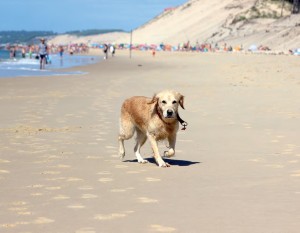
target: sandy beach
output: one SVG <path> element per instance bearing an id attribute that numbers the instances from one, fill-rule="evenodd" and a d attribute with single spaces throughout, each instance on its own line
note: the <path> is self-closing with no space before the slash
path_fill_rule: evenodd
<path id="1" fill-rule="evenodd" d="M 84 75 L 6 78 L 0 78 L 0 185 L 0 232 L 13 233 L 121 233 L 164 232 L 198 233 L 298 233 L 300 228 L 300 113 L 299 102 L 300 96 L 299 57 L 224 53 L 157 53 L 154 59 L 149 52 L 133 52 L 131 60 L 127 51 L 117 51 L 116 56 L 100 63 L 74 69 L 89 73 Z M 117 139 L 119 110 L 124 99 L 135 95 L 150 96 L 164 89 L 175 89 L 185 96 L 185 110 L 180 109 L 181 117 L 189 123 L 186 131 L 178 131 L 176 158 L 167 160 L 172 166 L 168 168 L 159 168 L 152 159 L 152 152 L 148 141 L 142 149 L 142 155 L 151 161 L 147 164 L 138 164 L 133 153 L 134 140 L 126 141 L 127 153 L 123 162 L 119 160 Z M 165 148 L 165 142 L 160 142 L 161 153 Z"/>

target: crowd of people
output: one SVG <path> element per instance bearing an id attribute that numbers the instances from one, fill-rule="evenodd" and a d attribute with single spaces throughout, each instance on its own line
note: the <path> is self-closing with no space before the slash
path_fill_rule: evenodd
<path id="1" fill-rule="evenodd" d="M 229 45 L 225 42 L 221 43 L 207 43 L 209 42 L 202 43 L 196 42 L 195 44 L 191 44 L 188 40 L 186 43 L 180 43 L 176 46 L 162 43 L 158 45 L 154 44 L 135 44 L 131 45 L 131 48 L 131 49 L 135 50 L 148 51 L 146 50 L 157 51 L 171 51 L 194 52 L 220 52 L 225 51 L 223 52 L 244 51 L 252 51 L 250 52 L 259 51 L 270 51 L 270 47 L 261 45 L 259 46 L 255 46 L 253 45 L 248 48 L 244 48 L 242 44 L 241 45 L 233 46 Z M 121 49 L 129 49 L 130 45 L 128 44 L 120 44 L 116 46 L 116 48 Z"/>
<path id="2" fill-rule="evenodd" d="M 128 49 L 146 51 L 151 51 L 154 57 L 157 51 L 171 51 L 194 52 L 236 52 L 240 51 L 259 52 L 270 51 L 271 49 L 267 46 L 259 45 L 261 46 L 252 45 L 248 48 L 244 48 L 242 44 L 233 47 L 225 42 L 221 43 L 201 43 L 197 42 L 193 44 L 188 41 L 184 43 L 180 43 L 176 46 L 162 43 L 158 44 L 127 44 L 123 43 L 119 44 L 110 44 L 106 43 L 98 44 L 87 44 L 81 43 L 81 44 L 57 45 L 52 44 L 48 45 L 45 39 L 41 38 L 39 44 L 31 45 L 23 45 L 7 46 L 10 51 L 10 56 L 12 59 L 16 58 L 17 54 L 21 54 L 21 58 L 33 58 L 40 59 L 41 69 L 43 69 L 45 63 L 51 62 L 50 58 L 50 54 L 58 54 L 62 58 L 65 53 L 72 55 L 77 54 L 85 54 L 89 53 L 90 48 L 102 49 L 104 54 L 104 59 L 108 59 L 109 52 L 113 58 L 117 49 L 121 50 Z"/>
<path id="3" fill-rule="evenodd" d="M 7 45 L 6 48 L 10 53 L 10 58 L 13 59 L 19 58 L 38 59 L 40 60 L 40 69 L 44 69 L 45 68 L 45 64 L 51 63 L 51 59 L 50 55 L 53 54 L 59 54 L 60 58 L 63 58 L 64 53 L 67 53 L 71 55 L 76 54 L 87 54 L 89 51 L 89 46 L 86 44 L 77 44 L 63 45 L 59 45 L 47 44 L 45 38 L 41 38 L 40 43 L 36 44 L 26 45 Z"/>

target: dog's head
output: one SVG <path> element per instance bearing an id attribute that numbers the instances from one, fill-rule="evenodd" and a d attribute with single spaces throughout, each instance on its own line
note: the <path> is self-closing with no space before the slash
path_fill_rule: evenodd
<path id="1" fill-rule="evenodd" d="M 164 119 L 168 120 L 177 119 L 177 114 L 179 104 L 184 110 L 184 96 L 177 92 L 168 90 L 166 90 L 156 94 L 155 94 L 149 104 L 151 104 L 155 103 L 157 107 L 157 109 L 160 113 Z"/>

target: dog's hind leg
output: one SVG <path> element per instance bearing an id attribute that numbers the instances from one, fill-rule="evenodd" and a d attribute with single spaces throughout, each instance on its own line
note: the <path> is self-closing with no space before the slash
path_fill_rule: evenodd
<path id="1" fill-rule="evenodd" d="M 136 144 L 134 148 L 134 151 L 136 156 L 139 163 L 148 163 L 148 161 L 144 159 L 143 158 L 140 153 L 140 149 L 146 141 L 147 140 L 147 136 L 138 129 L 136 129 L 137 134 L 136 137 Z"/>
<path id="2" fill-rule="evenodd" d="M 135 128 L 132 122 L 129 120 L 128 119 L 124 120 L 124 118 L 121 118 L 120 121 L 120 130 L 118 139 L 119 141 L 119 154 L 121 159 L 123 159 L 125 155 L 124 139 L 125 140 L 126 140 L 130 139 L 133 135 L 135 131 Z"/>

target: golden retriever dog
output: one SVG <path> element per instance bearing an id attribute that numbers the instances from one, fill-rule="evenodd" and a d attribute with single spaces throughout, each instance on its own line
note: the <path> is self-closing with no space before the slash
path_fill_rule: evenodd
<path id="1" fill-rule="evenodd" d="M 141 96 L 134 96 L 124 101 L 121 110 L 120 124 L 119 141 L 119 153 L 121 158 L 123 159 L 125 155 L 124 140 L 130 140 L 136 131 L 136 143 L 134 150 L 136 156 L 139 163 L 147 163 L 148 161 L 143 158 L 140 153 L 141 148 L 148 138 L 152 147 L 156 163 L 161 167 L 170 167 L 170 165 L 163 160 L 159 152 L 157 143 L 158 141 L 167 139 L 169 144 L 169 150 L 164 152 L 164 156 L 171 157 L 175 155 L 176 135 L 179 127 L 179 123 L 183 122 L 178 113 L 178 108 L 179 104 L 184 110 L 184 96 L 177 92 L 168 90 L 165 90 L 153 96 L 153 99 Z"/>

